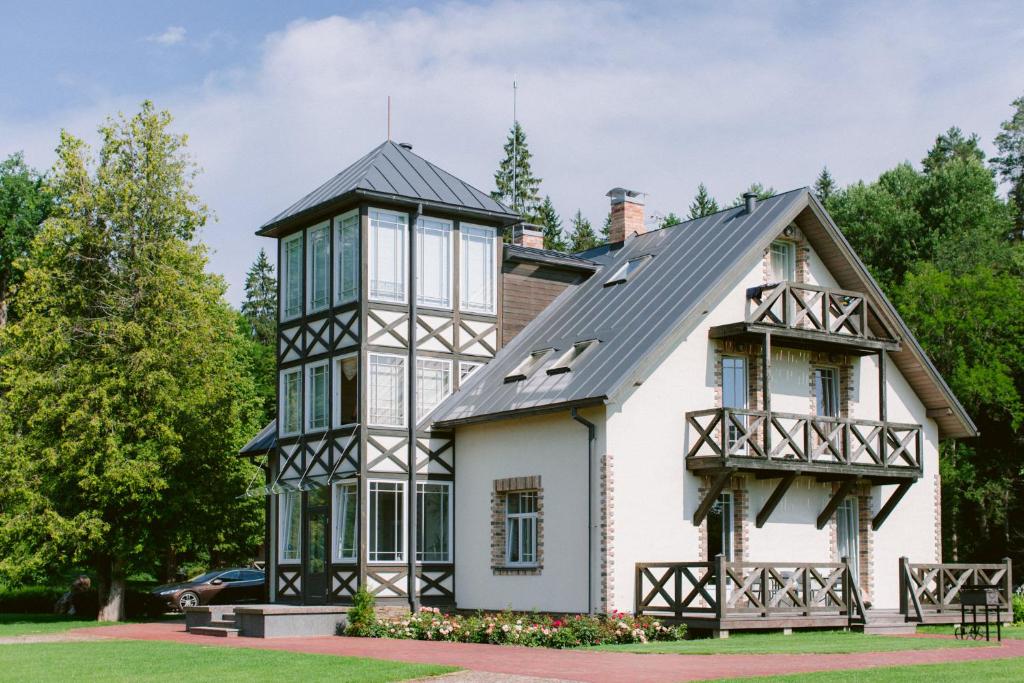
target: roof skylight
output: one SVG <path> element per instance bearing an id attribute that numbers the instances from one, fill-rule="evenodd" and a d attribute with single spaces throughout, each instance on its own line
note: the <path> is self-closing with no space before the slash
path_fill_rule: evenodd
<path id="1" fill-rule="evenodd" d="M 565 373 L 571 371 L 574 365 L 582 355 L 599 343 L 596 339 L 580 341 L 576 343 L 561 356 L 547 372 L 550 375 Z"/>
<path id="2" fill-rule="evenodd" d="M 555 351 L 552 347 L 531 352 L 512 372 L 504 377 L 504 383 L 511 383 L 521 381 L 526 379 Z"/>
<path id="3" fill-rule="evenodd" d="M 653 259 L 653 255 L 648 254 L 629 259 L 626 263 L 619 267 L 613 274 L 604 284 L 605 287 L 625 283 L 633 277 L 646 265 Z"/>

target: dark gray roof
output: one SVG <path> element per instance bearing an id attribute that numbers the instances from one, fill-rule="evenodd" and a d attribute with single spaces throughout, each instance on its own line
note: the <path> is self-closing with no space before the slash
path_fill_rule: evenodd
<path id="1" fill-rule="evenodd" d="M 514 260 L 548 264 L 588 272 L 592 272 L 597 269 L 598 263 L 578 255 L 545 249 L 541 249 L 512 244 L 507 244 L 504 258 Z"/>
<path id="2" fill-rule="evenodd" d="M 460 208 L 512 219 L 519 218 L 503 205 L 485 193 L 425 160 L 408 149 L 389 140 L 384 142 L 357 161 L 274 217 L 260 228 L 259 233 L 266 233 L 278 226 L 352 193 L 360 193 L 385 197 L 395 196 L 453 208 Z"/>
<path id="3" fill-rule="evenodd" d="M 277 423 L 275 418 L 267 425 L 254 437 L 240 449 L 239 455 L 251 456 L 252 455 L 262 455 L 275 449 L 277 444 Z"/>
<path id="4" fill-rule="evenodd" d="M 432 417 L 439 426 L 490 418 L 510 413 L 598 402 L 613 396 L 624 386 L 631 386 L 640 367 L 670 340 L 686 319 L 728 278 L 739 276 L 731 272 L 751 258 L 758 243 L 762 248 L 807 205 L 808 190 L 804 188 L 759 201 L 752 215 L 740 206 L 669 228 L 641 234 L 609 248 L 584 253 L 605 266 L 582 284 L 567 289 L 484 367 L 473 374 L 465 386 L 439 406 Z M 582 356 L 570 372 L 550 376 L 545 372 L 561 353 L 577 341 L 598 339 L 600 344 Z M 504 379 L 531 351 L 554 347 L 557 351 L 529 379 L 505 384 Z M 650 254 L 654 258 L 626 284 L 604 287 L 605 281 L 617 268 L 631 258 Z"/>

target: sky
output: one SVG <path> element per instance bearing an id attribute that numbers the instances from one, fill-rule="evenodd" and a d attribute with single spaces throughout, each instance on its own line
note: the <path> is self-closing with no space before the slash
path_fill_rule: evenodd
<path id="1" fill-rule="evenodd" d="M 145 98 L 175 115 L 174 131 L 188 134 L 190 151 L 202 170 L 196 189 L 217 217 L 200 236 L 210 248 L 210 270 L 226 277 L 229 302 L 241 302 L 245 273 L 262 246 L 273 256 L 272 241 L 252 234 L 261 224 L 386 139 L 386 97 L 392 97 L 392 138 L 412 143 L 420 155 L 485 191 L 493 190 L 493 176 L 512 117 L 512 81 L 518 84 L 518 118 L 526 131 L 536 173 L 566 224 L 578 208 L 599 228 L 608 210 L 607 190 L 618 185 L 646 192 L 647 215 L 684 214 L 700 181 L 726 204 L 755 180 L 781 191 L 811 184 L 826 164 L 841 185 L 870 178 L 906 159 L 918 164 L 937 134 L 954 125 L 979 135 L 987 152 L 1014 99 L 1024 95 L 1024 3 L 732 2 L 259 2 L 180 0 L 176 3 L 0 1 L 0 156 L 21 150 L 36 168 L 49 168 L 61 128 L 94 143 L 97 126 L 116 112 L 134 113 Z"/>

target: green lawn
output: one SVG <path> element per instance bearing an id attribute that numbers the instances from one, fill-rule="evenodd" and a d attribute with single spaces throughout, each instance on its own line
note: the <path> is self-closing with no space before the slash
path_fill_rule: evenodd
<path id="1" fill-rule="evenodd" d="M 202 646 L 163 642 L 121 641 L 84 642 L 0 645 L 0 681 L 65 682 L 69 680 L 114 682 L 179 681 L 209 681 L 219 683 L 234 681 L 278 683 L 283 680 L 328 681 L 332 683 L 396 681 L 443 674 L 456 670 L 450 667 L 402 663 L 379 660 L 217 646 Z"/>
<path id="2" fill-rule="evenodd" d="M 603 645 L 593 649 L 642 653 L 706 655 L 721 654 L 828 654 L 862 652 L 879 652 L 959 647 L 984 646 L 985 642 L 963 641 L 871 635 L 848 632 L 797 632 L 787 636 L 776 633 L 756 633 L 736 634 L 726 639 L 703 639 L 623 645 Z"/>
<path id="3" fill-rule="evenodd" d="M 952 635 L 954 626 L 952 625 L 925 625 L 923 626 L 918 626 L 918 632 L 935 634 Z M 1024 623 L 1002 628 L 1002 637 L 1012 639 L 1024 639 Z M 993 624 L 990 628 L 991 636 L 993 640 L 996 636 L 996 629 Z"/>
<path id="4" fill-rule="evenodd" d="M 933 683 L 951 681 L 983 680 L 987 683 L 1019 683 L 1024 677 L 1024 658 L 1010 658 L 1008 659 L 955 663 L 904 666 L 823 672 L 756 678 L 729 679 L 737 683 L 769 682 L 774 683 L 840 683 L 869 681 L 876 683 L 896 682 L 901 683 Z"/>
<path id="5" fill-rule="evenodd" d="M 77 628 L 106 625 L 95 620 L 77 620 L 62 615 L 48 614 L 26 614 L 0 613 L 0 637 L 11 637 L 55 633 Z"/>

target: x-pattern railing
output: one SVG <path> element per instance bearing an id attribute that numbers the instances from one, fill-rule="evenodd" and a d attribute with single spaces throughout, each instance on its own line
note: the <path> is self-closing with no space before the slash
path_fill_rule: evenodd
<path id="1" fill-rule="evenodd" d="M 999 589 L 1000 607 L 1009 610 L 1012 599 L 1012 563 L 1008 558 L 999 564 L 938 564 L 910 563 L 907 558 L 900 558 L 901 612 L 920 621 L 924 612 L 938 612 L 960 609 L 962 589 L 966 586 L 993 586 Z"/>
<path id="2" fill-rule="evenodd" d="M 868 337 L 868 302 L 862 293 L 844 290 L 791 282 L 782 282 L 753 288 L 748 291 L 748 297 L 754 306 L 745 322 L 777 325 L 826 333 L 863 337 Z"/>

